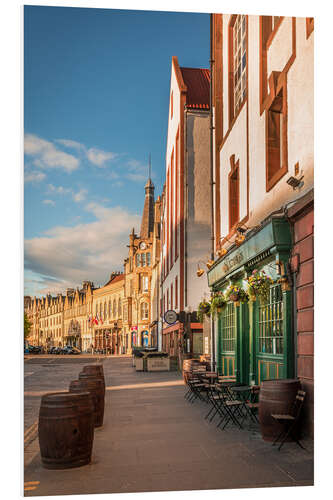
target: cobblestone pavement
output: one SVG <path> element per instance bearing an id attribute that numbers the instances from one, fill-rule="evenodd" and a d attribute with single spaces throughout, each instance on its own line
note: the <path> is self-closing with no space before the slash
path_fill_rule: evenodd
<path id="1" fill-rule="evenodd" d="M 134 372 L 131 358 L 120 357 L 103 359 L 107 388 L 106 392 L 104 426 L 95 430 L 92 463 L 81 468 L 57 471 L 42 469 L 37 438 L 28 446 L 25 455 L 25 496 L 131 492 L 171 491 L 205 489 L 245 488 L 277 486 L 313 485 L 313 448 L 311 442 L 303 442 L 308 450 L 302 450 L 294 443 L 287 443 L 280 452 L 269 443 L 262 441 L 258 428 L 252 426 L 240 431 L 229 425 L 225 431 L 217 429 L 215 423 L 204 420 L 208 405 L 202 402 L 189 403 L 183 398 L 185 389 L 179 374 L 175 372 L 154 373 Z M 76 365 L 73 372 L 64 370 L 62 377 L 69 376 L 68 382 L 80 366 Z M 61 377 L 61 372 L 54 378 Z"/>

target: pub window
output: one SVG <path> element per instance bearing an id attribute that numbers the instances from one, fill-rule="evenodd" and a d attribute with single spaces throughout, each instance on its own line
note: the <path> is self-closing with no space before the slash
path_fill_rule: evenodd
<path id="1" fill-rule="evenodd" d="M 146 265 L 149 266 L 151 265 L 151 255 L 149 251 L 146 255 Z"/>
<path id="2" fill-rule="evenodd" d="M 287 172 L 287 125 L 286 102 L 286 96 L 285 87 L 280 89 L 280 91 L 269 108 L 266 112 L 266 190 L 269 191 L 280 179 Z"/>
<path id="3" fill-rule="evenodd" d="M 141 290 L 144 292 L 148 292 L 149 288 L 149 284 L 148 275 L 146 274 L 141 274 Z"/>
<path id="4" fill-rule="evenodd" d="M 223 352 L 234 352 L 235 350 L 236 331 L 235 324 L 235 309 L 233 303 L 228 303 L 224 309 L 221 324 L 221 343 L 222 343 L 221 347 Z"/>
<path id="5" fill-rule="evenodd" d="M 143 302 L 142 304 L 141 302 L 141 308 L 140 306 L 141 314 L 141 320 L 148 320 L 148 304 L 147 302 Z"/>
<path id="6" fill-rule="evenodd" d="M 246 74 L 247 70 L 246 35 L 247 28 L 246 17 L 245 15 L 233 15 L 229 27 L 229 75 L 230 79 L 229 84 L 229 102 L 230 122 L 235 117 L 241 106 L 246 96 L 247 78 Z"/>
<path id="7" fill-rule="evenodd" d="M 136 256 L 136 267 L 139 267 L 140 265 L 140 254 L 137 253 Z"/>
<path id="8" fill-rule="evenodd" d="M 147 254 L 143 253 L 141 255 L 141 264 L 143 267 L 146 266 L 146 255 Z"/>
<path id="9" fill-rule="evenodd" d="M 125 322 L 127 322 L 128 318 L 128 309 L 127 305 L 124 305 L 123 312 L 123 317 Z"/>
<path id="10" fill-rule="evenodd" d="M 260 87 L 259 85 L 260 93 L 260 104 L 261 108 L 260 113 L 264 112 L 263 111 L 263 104 L 268 92 L 267 69 L 267 57 L 268 43 L 271 39 L 272 34 L 277 28 L 282 18 L 279 16 L 260 16 L 260 38 L 261 42 L 259 50 L 261 51 L 259 56 L 260 62 L 259 66 L 260 72 Z"/>
<path id="11" fill-rule="evenodd" d="M 239 160 L 237 163 L 232 166 L 232 169 L 229 175 L 229 232 L 236 225 L 239 220 Z"/>
<path id="12" fill-rule="evenodd" d="M 283 304 L 281 286 L 279 285 L 271 286 L 269 299 L 267 303 L 259 306 L 259 318 L 258 322 L 259 332 L 258 338 L 259 344 L 259 352 L 264 353 L 282 355 L 284 350 L 283 341 Z"/>

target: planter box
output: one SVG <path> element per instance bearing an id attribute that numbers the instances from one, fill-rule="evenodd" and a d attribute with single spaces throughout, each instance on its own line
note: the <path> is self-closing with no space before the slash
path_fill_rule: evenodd
<path id="1" fill-rule="evenodd" d="M 143 371 L 144 369 L 144 364 L 143 360 L 144 361 L 143 357 L 139 358 L 138 356 L 136 359 L 135 357 L 135 365 L 136 371 Z"/>
<path id="2" fill-rule="evenodd" d="M 147 358 L 147 371 L 170 371 L 170 358 L 166 357 L 150 357 L 152 358 Z"/>

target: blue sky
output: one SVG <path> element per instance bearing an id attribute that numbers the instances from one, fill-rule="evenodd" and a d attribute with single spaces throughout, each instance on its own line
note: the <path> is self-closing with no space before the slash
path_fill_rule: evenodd
<path id="1" fill-rule="evenodd" d="M 152 157 L 153 180 L 156 195 L 160 194 L 164 180 L 171 58 L 176 55 L 181 66 L 194 67 L 209 67 L 209 14 L 199 14 L 141 11 L 24 6 L 24 100 L 25 168 L 24 217 L 25 237 L 25 294 L 37 295 L 62 291 L 68 286 L 77 286 L 85 279 L 91 279 L 97 284 L 104 284 L 113 269 L 121 270 L 130 231 L 133 225 L 139 233 L 149 152 Z"/>

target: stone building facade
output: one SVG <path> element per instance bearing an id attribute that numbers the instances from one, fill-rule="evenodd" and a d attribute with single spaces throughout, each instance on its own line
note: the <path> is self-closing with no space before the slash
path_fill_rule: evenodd
<path id="1" fill-rule="evenodd" d="M 94 351 L 100 351 L 111 354 L 125 354 L 128 350 L 127 340 L 123 334 L 123 329 L 122 320 L 123 316 L 124 286 L 125 280 L 123 274 L 118 272 L 112 272 L 108 282 L 104 286 L 94 290 L 92 298 L 92 309 L 89 313 L 88 322 L 88 326 L 91 330 L 92 334 Z"/>

